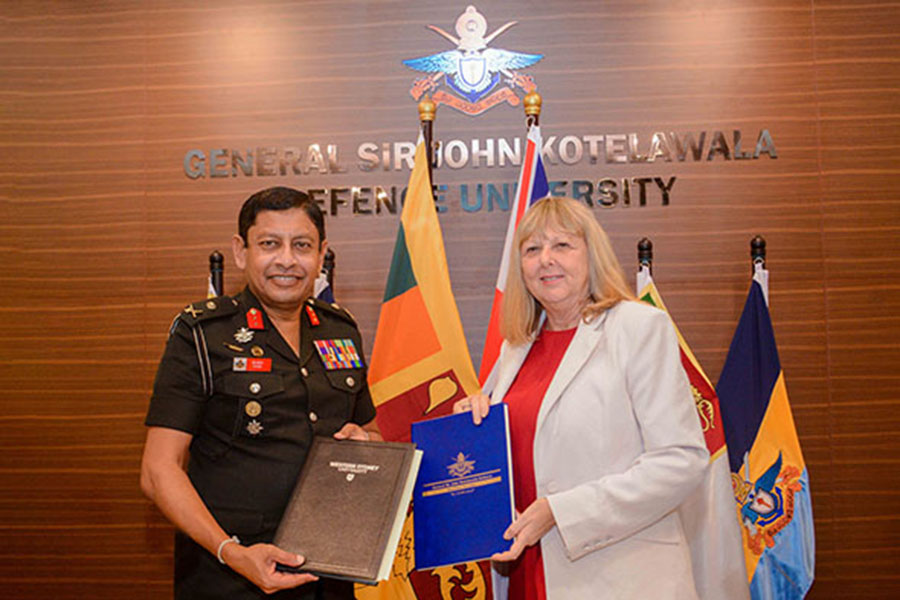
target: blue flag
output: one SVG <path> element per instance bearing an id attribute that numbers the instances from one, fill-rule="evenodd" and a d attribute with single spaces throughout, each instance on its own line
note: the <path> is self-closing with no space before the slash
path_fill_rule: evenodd
<path id="1" fill-rule="evenodd" d="M 737 510 L 742 527 L 745 561 L 753 600 L 799 600 L 805 596 L 813 582 L 815 552 L 814 531 L 808 475 L 793 421 L 768 309 L 767 271 L 758 266 L 716 389 L 718 396 L 725 430 Z"/>

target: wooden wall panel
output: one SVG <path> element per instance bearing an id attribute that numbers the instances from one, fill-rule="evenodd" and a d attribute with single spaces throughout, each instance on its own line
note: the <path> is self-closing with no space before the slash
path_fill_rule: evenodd
<path id="1" fill-rule="evenodd" d="M 15 598 L 164 598 L 170 594 L 172 530 L 138 490 L 144 411 L 168 325 L 178 308 L 205 295 L 207 256 L 215 248 L 226 254 L 226 291 L 242 287 L 228 249 L 240 203 L 252 192 L 273 184 L 301 187 L 406 186 L 407 170 L 361 171 L 355 153 L 359 143 L 413 141 L 417 116 L 408 91 L 416 75 L 399 61 L 451 48 L 425 24 L 451 29 L 463 7 L 427 2 L 158 2 L 104 1 L 58 3 L 29 0 L 0 6 L 0 290 L 0 429 L 0 588 Z M 817 538 L 817 579 L 809 598 L 894 598 L 900 586 L 890 558 L 900 542 L 898 517 L 900 272 L 894 253 L 900 229 L 897 153 L 900 8 L 888 1 L 806 0 L 733 3 L 644 0 L 509 3 L 491 0 L 476 4 L 492 30 L 513 19 L 520 22 L 493 42 L 498 47 L 546 55 L 530 69 L 544 98 L 543 137 L 637 133 L 645 142 L 654 131 L 743 133 L 747 149 L 761 128 L 771 131 L 779 158 L 616 164 L 546 160 L 550 180 L 564 182 L 648 176 L 677 177 L 669 207 L 651 195 L 647 206 L 594 208 L 633 282 L 636 241 L 650 235 L 656 247 L 655 278 L 678 325 L 713 381 L 718 378 L 748 286 L 748 240 L 758 232 L 768 239 L 772 314 L 796 424 L 810 473 Z M 434 182 L 447 186 L 442 225 L 454 290 L 474 362 L 479 362 L 507 214 L 496 207 L 469 214 L 460 207 L 460 185 L 512 185 L 516 166 L 449 168 L 436 169 Z M 338 252 L 337 295 L 358 318 L 369 354 L 397 227 L 397 214 L 354 215 L 345 207 L 326 219 L 330 243 Z M 186 151 L 312 145 L 338 144 L 343 173 L 188 179 L 181 168 Z M 522 109 L 500 106 L 475 119 L 441 106 L 435 128 L 444 141 L 523 136 Z"/>

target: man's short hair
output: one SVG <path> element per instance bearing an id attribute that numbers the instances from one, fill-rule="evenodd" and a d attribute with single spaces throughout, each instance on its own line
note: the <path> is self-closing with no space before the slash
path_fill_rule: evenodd
<path id="1" fill-rule="evenodd" d="M 250 228 L 255 224 L 257 216 L 260 212 L 269 210 L 278 211 L 301 208 L 314 224 L 319 234 L 319 246 L 325 239 L 325 233 L 324 216 L 317 203 L 312 200 L 306 193 L 289 187 L 279 186 L 265 189 L 250 196 L 244 203 L 239 213 L 238 226 L 238 232 L 245 245 L 248 243 L 247 235 Z"/>

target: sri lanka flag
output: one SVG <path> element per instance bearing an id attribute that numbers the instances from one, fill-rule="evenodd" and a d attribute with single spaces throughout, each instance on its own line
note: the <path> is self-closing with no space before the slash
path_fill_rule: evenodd
<path id="1" fill-rule="evenodd" d="M 368 374 L 370 390 L 377 409 L 377 423 L 387 441 L 410 441 L 410 423 L 451 412 L 453 401 L 477 392 L 479 388 L 451 287 L 441 231 L 433 199 L 424 143 L 420 136 L 410 178 L 378 323 Z M 411 512 L 407 517 L 390 579 L 375 587 L 357 586 L 355 595 L 362 600 L 417 600 L 449 598 L 488 598 L 489 566 L 470 563 L 419 572 L 415 571 Z"/>
<path id="2" fill-rule="evenodd" d="M 701 485 L 684 501 L 679 510 L 691 552 L 693 575 L 700 600 L 746 600 L 750 598 L 739 526 L 734 511 L 731 477 L 719 402 L 711 383 L 677 327 L 673 322 L 679 342 L 682 365 L 688 377 L 710 457 L 710 466 Z M 641 266 L 637 276 L 637 292 L 640 299 L 668 312 L 652 278 L 649 268 Z"/>
<path id="3" fill-rule="evenodd" d="M 426 161 L 424 142 L 420 139 L 403 209 L 378 323 L 368 376 L 369 385 L 378 413 L 378 424 L 386 440 L 409 441 L 411 422 L 451 412 L 453 401 L 479 390 L 451 286 L 441 231 L 433 199 Z"/>
<path id="4" fill-rule="evenodd" d="M 725 429 L 737 511 L 741 523 L 746 565 L 753 600 L 791 600 L 804 598 L 814 579 L 814 530 L 808 474 L 795 429 L 768 309 L 768 272 L 757 264 L 748 296 L 717 386 Z"/>
<path id="5" fill-rule="evenodd" d="M 549 189 L 541 157 L 542 141 L 539 126 L 531 126 L 527 136 L 524 157 L 517 185 L 516 195 L 510 215 L 493 301 L 479 374 L 479 379 L 484 393 L 488 394 L 493 390 L 497 375 L 497 366 L 502 340 L 499 329 L 500 310 L 509 268 L 509 255 L 516 229 L 526 210 L 538 200 L 548 195 Z"/>

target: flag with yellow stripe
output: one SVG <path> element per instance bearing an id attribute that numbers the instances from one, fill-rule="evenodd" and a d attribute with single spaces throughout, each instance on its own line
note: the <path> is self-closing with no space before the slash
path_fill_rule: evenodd
<path id="1" fill-rule="evenodd" d="M 378 426 L 387 441 L 410 441 L 410 423 L 452 412 L 452 402 L 478 391 L 479 387 L 452 292 L 441 230 L 433 199 L 424 142 L 420 136 L 401 217 L 377 328 L 368 374 L 370 390 L 377 409 Z M 357 587 L 356 594 L 360 600 L 417 600 L 451 598 L 483 600 L 489 596 L 489 570 L 486 564 L 469 563 L 420 572 L 415 569 L 411 512 L 407 518 L 390 580 L 375 587 Z"/>
<path id="2" fill-rule="evenodd" d="M 757 263 L 746 302 L 717 385 L 726 433 L 736 506 L 742 526 L 744 552 L 752 599 L 757 600 L 799 600 L 805 597 L 814 580 L 815 540 L 809 478 L 793 419 L 768 308 L 768 272 Z"/>

